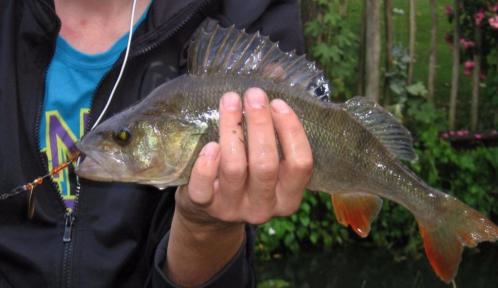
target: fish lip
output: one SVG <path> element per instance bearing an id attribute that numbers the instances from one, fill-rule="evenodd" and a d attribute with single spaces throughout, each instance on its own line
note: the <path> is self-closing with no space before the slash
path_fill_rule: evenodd
<path id="1" fill-rule="evenodd" d="M 100 152 L 85 152 L 85 148 L 83 150 L 80 144 L 78 148 L 86 157 L 79 163 L 75 169 L 76 174 L 80 177 L 86 178 L 92 180 L 101 180 L 114 181 L 115 177 L 111 171 L 103 164 L 104 162 L 102 157 L 99 157 Z M 95 172 L 98 171 L 98 173 Z"/>

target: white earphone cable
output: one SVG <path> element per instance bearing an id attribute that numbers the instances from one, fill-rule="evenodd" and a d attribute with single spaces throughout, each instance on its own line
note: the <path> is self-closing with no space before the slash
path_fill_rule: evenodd
<path id="1" fill-rule="evenodd" d="M 133 32 L 134 20 L 135 16 L 136 4 L 137 0 L 133 0 L 131 12 L 129 32 L 126 50 L 122 65 L 119 74 L 110 94 L 105 106 L 99 116 L 90 130 L 92 130 L 99 124 L 106 112 L 114 96 L 116 90 L 118 86 L 124 72 L 127 62 L 129 54 L 131 43 Z"/>
<path id="2" fill-rule="evenodd" d="M 137 0 L 133 0 L 132 5 L 130 20 L 129 31 L 126 49 L 122 65 L 119 73 L 115 83 L 108 98 L 107 102 L 99 116 L 91 128 L 90 131 L 94 129 L 100 122 L 105 114 L 114 96 L 125 69 L 128 60 L 132 37 L 133 35 L 133 30 Z M 79 178 L 76 174 L 76 194 L 79 194 L 80 189 L 81 185 L 80 184 Z M 75 167 L 79 166 L 82 157 L 78 157 Z"/>

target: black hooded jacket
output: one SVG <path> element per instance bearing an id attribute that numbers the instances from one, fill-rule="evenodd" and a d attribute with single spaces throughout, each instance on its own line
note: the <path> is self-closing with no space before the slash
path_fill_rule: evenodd
<path id="1" fill-rule="evenodd" d="M 54 184 L 47 180 L 35 190 L 35 213 L 32 221 L 27 218 L 27 193 L 0 201 L 0 287 L 172 287 L 161 271 L 165 256 L 167 237 L 174 209 L 174 191 L 163 192 L 151 187 L 118 183 L 100 183 L 82 180 L 79 200 L 74 214 L 69 216 Z M 0 0 L 0 135 L 2 142 L 0 149 L 0 197 L 15 187 L 47 173 L 47 165 L 39 150 L 39 131 L 46 72 L 54 51 L 56 38 L 60 25 L 52 0 Z M 280 42 L 283 49 L 302 51 L 303 44 L 297 0 L 223 0 L 154 0 L 146 19 L 138 28 L 132 42 L 130 58 L 114 99 L 105 118 L 122 110 L 143 98 L 156 87 L 184 72 L 186 45 L 195 28 L 207 17 L 215 18 L 225 25 L 235 23 L 238 28 L 245 27 L 250 31 L 260 30 Z M 256 285 L 250 264 L 252 236 L 248 235 L 246 244 L 223 270 L 205 285 L 212 287 L 241 287 Z M 98 85 L 91 108 L 89 128 L 101 112 L 117 76 L 123 55 Z"/>

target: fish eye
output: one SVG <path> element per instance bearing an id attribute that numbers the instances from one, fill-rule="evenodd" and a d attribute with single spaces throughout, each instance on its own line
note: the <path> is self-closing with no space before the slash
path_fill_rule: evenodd
<path id="1" fill-rule="evenodd" d="M 130 141 L 131 137 L 131 135 L 130 131 L 126 128 L 123 128 L 113 134 L 115 140 L 119 145 L 123 146 L 127 145 Z"/>

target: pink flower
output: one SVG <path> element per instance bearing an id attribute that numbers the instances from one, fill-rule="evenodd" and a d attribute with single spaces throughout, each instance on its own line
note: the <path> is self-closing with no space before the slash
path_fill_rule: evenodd
<path id="1" fill-rule="evenodd" d="M 464 62 L 464 75 L 469 76 L 470 76 L 475 66 L 475 62 L 471 60 L 468 60 Z"/>
<path id="2" fill-rule="evenodd" d="M 475 43 L 473 41 L 464 39 L 465 38 L 461 38 L 460 40 L 460 44 L 462 47 L 462 48 L 466 50 L 467 49 L 471 48 L 475 46 Z"/>
<path id="3" fill-rule="evenodd" d="M 485 14 L 483 10 L 481 10 L 476 13 L 475 13 L 474 17 L 475 23 L 477 26 L 480 26 L 482 22 L 482 21 L 485 17 Z"/>
<path id="4" fill-rule="evenodd" d="M 475 135 L 475 139 L 479 140 L 482 139 L 482 135 L 480 134 L 475 134 L 474 137 Z"/>
<path id="5" fill-rule="evenodd" d="M 473 69 L 475 66 L 475 62 L 471 60 L 468 60 L 464 62 L 464 69 Z"/>
<path id="6" fill-rule="evenodd" d="M 446 13 L 448 16 L 452 16 L 453 14 L 453 7 L 450 5 L 448 5 L 444 8 L 446 8 Z"/>
<path id="7" fill-rule="evenodd" d="M 449 137 L 448 133 L 444 133 L 440 136 L 443 138 L 448 138 Z"/>
<path id="8" fill-rule="evenodd" d="M 488 23 L 489 21 L 489 25 L 493 28 L 498 30 L 498 15 L 495 16 L 490 18 L 489 17 Z"/>

